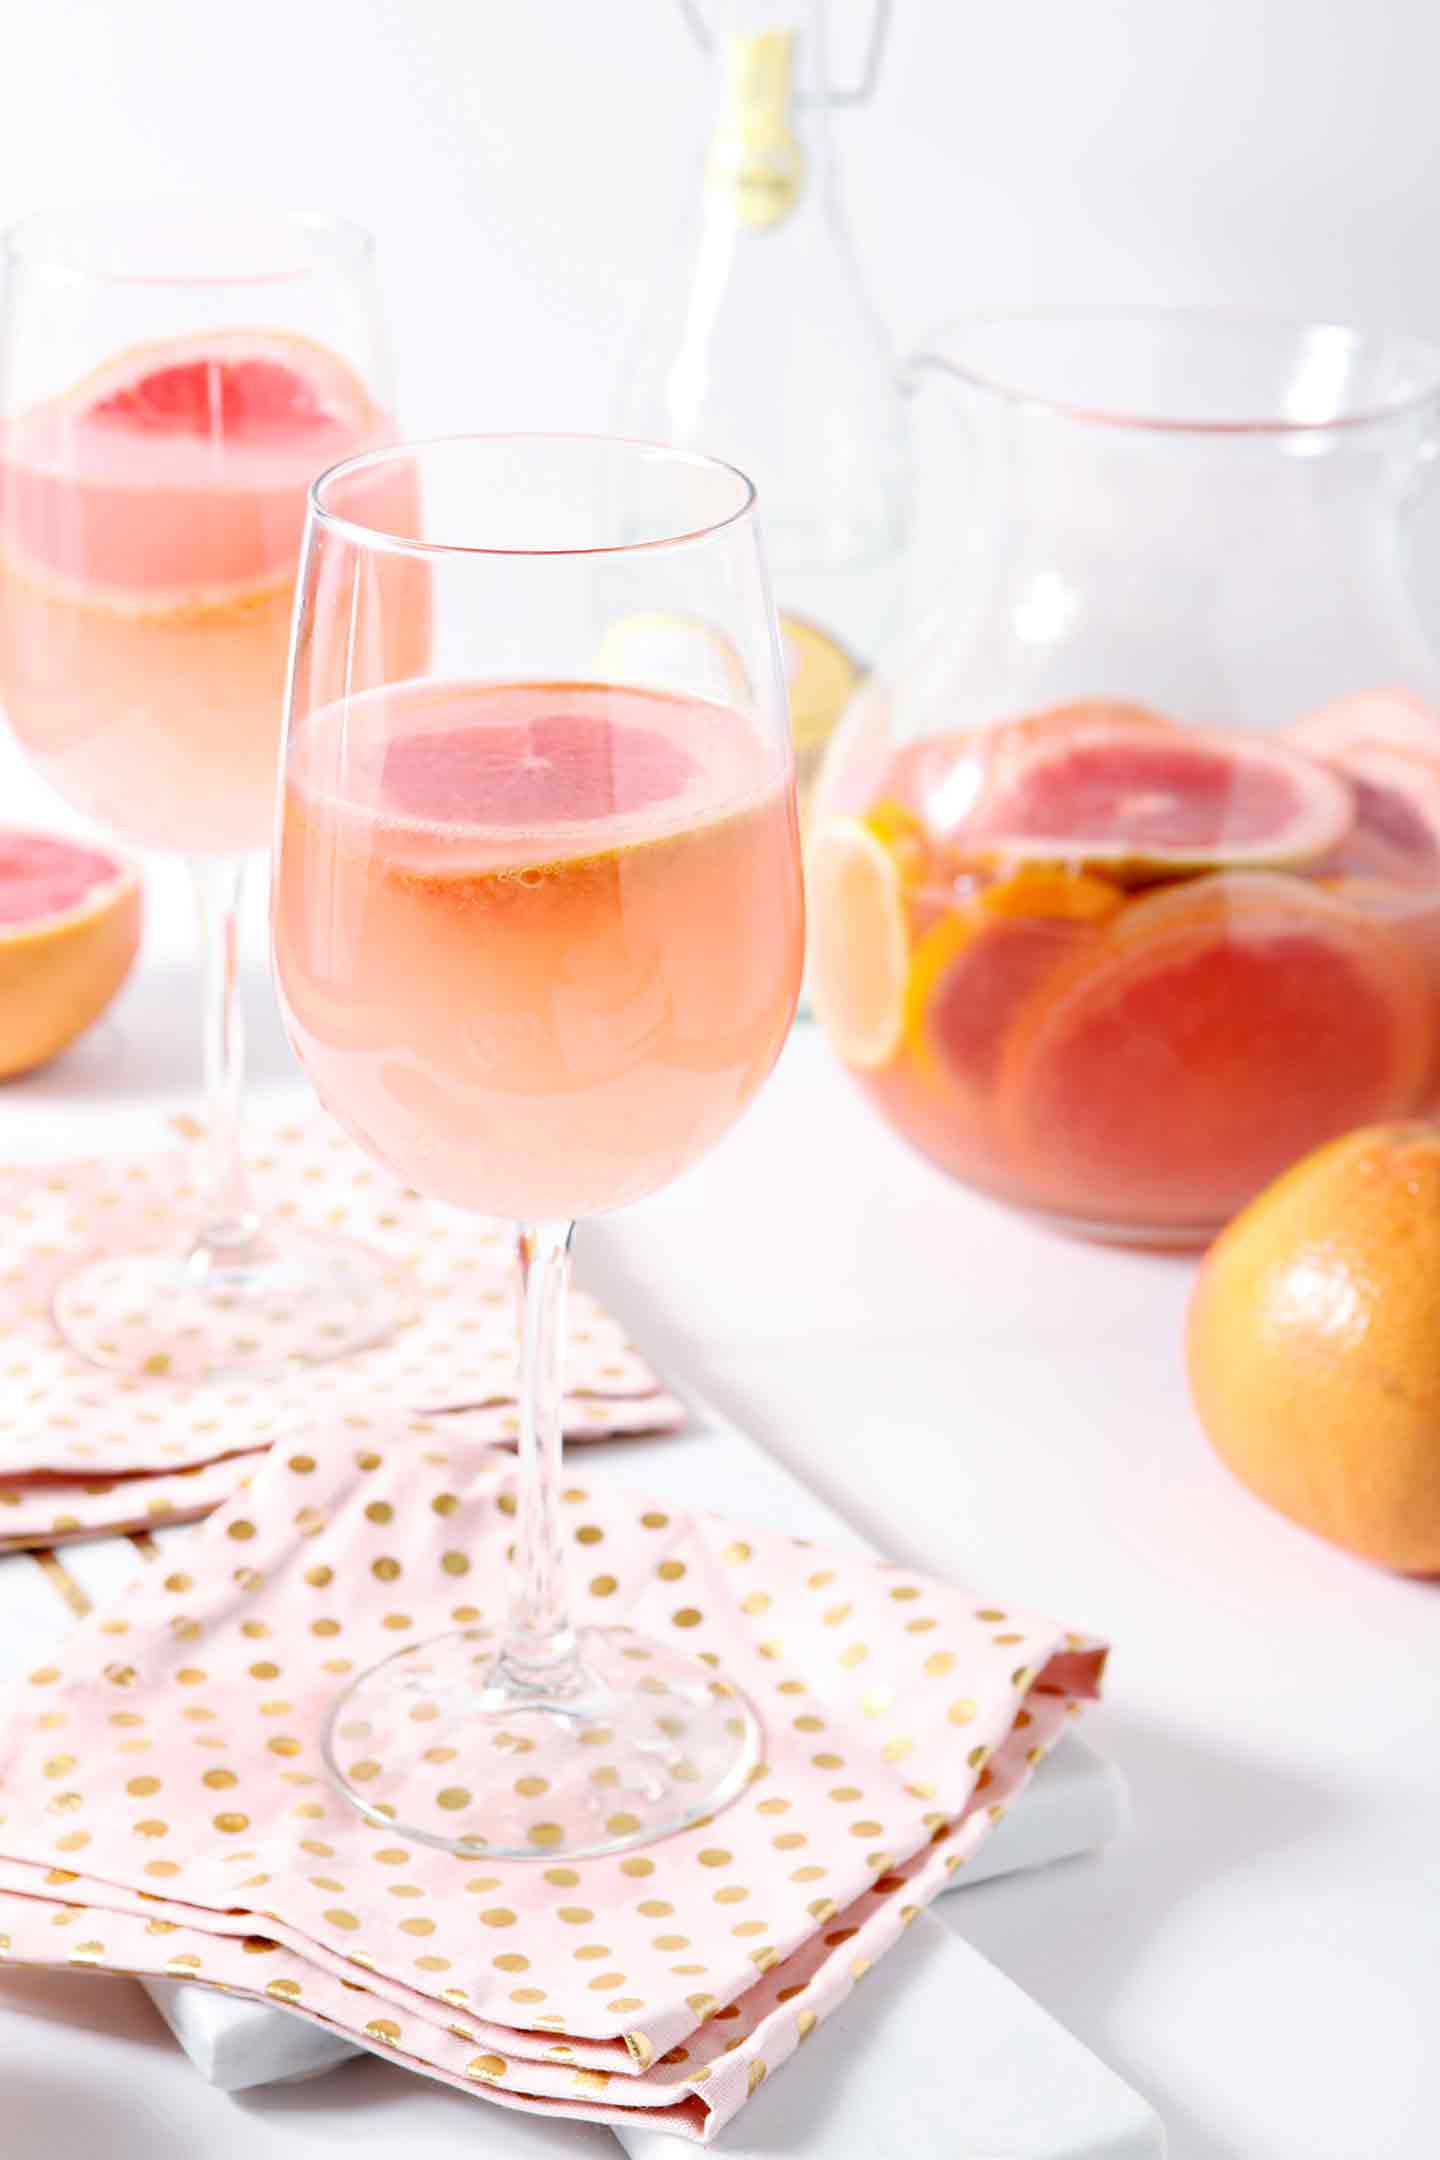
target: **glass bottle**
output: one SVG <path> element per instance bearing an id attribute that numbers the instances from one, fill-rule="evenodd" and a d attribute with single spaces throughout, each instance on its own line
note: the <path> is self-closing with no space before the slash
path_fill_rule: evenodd
<path id="1" fill-rule="evenodd" d="M 802 797 L 840 712 L 898 610 L 908 502 L 907 425 L 898 372 L 886 333 L 865 292 L 844 213 L 828 123 L 831 106 L 867 96 L 886 16 L 880 8 L 861 87 L 832 95 L 827 86 L 825 0 L 720 0 L 706 21 L 690 6 L 686 14 L 711 55 L 716 110 L 699 192 L 673 258 L 641 315 L 616 412 L 620 432 L 705 451 L 736 463 L 755 482 L 763 509 L 781 621 Z"/>

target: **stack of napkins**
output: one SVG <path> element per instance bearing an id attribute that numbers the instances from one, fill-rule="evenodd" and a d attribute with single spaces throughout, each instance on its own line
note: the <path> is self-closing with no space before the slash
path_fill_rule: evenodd
<path id="1" fill-rule="evenodd" d="M 488 1438 L 501 1441 L 518 1428 L 513 1233 L 500 1224 L 439 1209 L 388 1180 L 328 1120 L 317 1117 L 257 1132 L 249 1169 L 264 1219 L 353 1240 L 383 1262 L 400 1321 L 390 1338 L 331 1365 L 303 1366 L 264 1383 L 185 1383 L 166 1368 L 165 1313 L 131 1312 L 119 1273 L 111 1318 L 116 1345 L 137 1347 L 153 1368 L 139 1377 L 98 1369 L 69 1348 L 55 1326 L 50 1304 L 56 1283 L 84 1260 L 148 1247 L 177 1234 L 196 1206 L 184 1150 L 0 1170 L 0 1211 L 7 1229 L 0 1283 L 0 1369 L 6 1383 L 0 1413 L 0 1550 L 197 1518 L 230 1495 L 274 1437 L 342 1398 L 366 1397 L 356 1416 L 461 1404 L 473 1407 Z M 581 1291 L 570 1300 L 565 1427 L 571 1439 L 675 1429 L 684 1415 L 611 1318 Z M 237 1340 L 248 1354 L 257 1322 L 237 1314 Z"/>
<path id="2" fill-rule="evenodd" d="M 506 2104 L 710 2136 L 849 1994 L 1022 1791 L 1032 1769 L 1100 1679 L 1104 1647 L 1043 1619 L 984 1603 L 919 1576 L 581 1482 L 566 1485 L 584 1618 L 682 1642 L 749 1694 L 765 1726 L 765 1761 L 744 1796 L 709 1822 L 642 1851 L 564 1864 L 451 1856 L 372 1829 L 325 1782 L 317 1738 L 345 1676 L 446 1625 L 470 1626 L 503 1604 L 513 1521 L 513 1463 L 457 1415 L 416 1434 L 410 1417 L 371 1413 L 362 1433 L 339 1415 L 277 1444 L 242 1491 L 190 1539 L 182 1568 L 152 1568 L 9 1693 L 0 1742 L 0 1949 L 14 1960 L 186 1978 L 290 2006 L 407 2064 Z"/>

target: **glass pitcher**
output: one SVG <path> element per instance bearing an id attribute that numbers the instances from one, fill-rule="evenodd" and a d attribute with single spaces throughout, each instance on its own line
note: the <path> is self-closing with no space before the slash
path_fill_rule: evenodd
<path id="1" fill-rule="evenodd" d="M 1440 428 L 1440 348 L 1347 328 L 1181 313 L 1033 314 L 974 318 L 937 335 L 915 359 L 917 381 L 943 381 L 966 448 L 943 596 L 851 705 L 822 774 L 809 858 L 812 993 L 833 1047 L 892 1126 L 951 1175 L 1079 1231 L 1153 1243 L 1200 1242 L 1288 1163 L 1341 1130 L 1433 1110 L 1440 1098 L 1440 517 L 1431 480 Z"/>

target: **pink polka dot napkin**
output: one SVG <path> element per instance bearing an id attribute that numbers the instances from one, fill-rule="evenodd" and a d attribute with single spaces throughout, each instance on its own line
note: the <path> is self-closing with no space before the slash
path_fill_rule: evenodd
<path id="1" fill-rule="evenodd" d="M 0 1549 L 194 1518 L 231 1493 L 248 1465 L 241 1459 L 359 1386 L 373 1405 L 403 1409 L 475 1406 L 476 1428 L 498 1442 L 516 1432 L 516 1320 L 510 1231 L 498 1223 L 435 1207 L 379 1172 L 328 1120 L 313 1118 L 254 1133 L 250 1165 L 258 1205 L 267 1219 L 354 1239 L 388 1264 L 402 1320 L 391 1339 L 331 1365 L 305 1367 L 269 1382 L 185 1384 L 158 1372 L 139 1378 L 99 1370 L 65 1345 L 50 1314 L 55 1282 L 87 1257 L 154 1244 L 195 1206 L 184 1151 L 0 1169 Z M 673 1430 L 684 1412 L 596 1301 L 577 1290 L 569 1307 L 566 1428 L 568 1440 Z M 113 1321 L 117 1340 L 147 1324 L 118 1301 Z"/>
<path id="2" fill-rule="evenodd" d="M 684 1641 L 751 1696 L 765 1728 L 765 1757 L 741 1799 L 706 1823 L 639 1852 L 561 1864 L 450 1856 L 366 1825 L 326 1784 L 317 1742 L 329 1703 L 348 1675 L 408 1642 L 500 1611 L 514 1516 L 513 1465 L 469 1415 L 429 1419 L 354 1409 L 274 1448 L 236 1497 L 193 1534 L 177 1567 L 150 1566 L 111 1607 L 83 1621 L 58 1657 L 7 1692 L 0 1728 L 0 1956 L 23 1962 L 183 1977 L 287 2005 L 408 2065 L 509 2106 L 618 2122 L 642 2118 L 703 2142 L 840 2004 L 1024 1789 L 1034 1766 L 1101 1679 L 1102 1644 L 921 1577 L 708 1515 L 680 1513 L 581 1472 L 565 1492 L 575 1594 L 587 1618 Z M 434 1775 L 455 1784 L 464 1764 L 447 1760 Z"/>

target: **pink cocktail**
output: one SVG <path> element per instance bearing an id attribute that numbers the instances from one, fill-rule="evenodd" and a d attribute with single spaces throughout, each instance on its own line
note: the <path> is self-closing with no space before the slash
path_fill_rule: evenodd
<path id="1" fill-rule="evenodd" d="M 0 314 L 0 701 L 26 755 L 68 801 L 131 846 L 178 852 L 191 869 L 202 929 L 207 1093 L 196 1217 L 144 1252 L 112 1254 L 69 1275 L 55 1294 L 55 1318 L 72 1345 L 97 1363 L 138 1375 L 191 1380 L 264 1378 L 297 1361 L 329 1359 L 386 1333 L 394 1313 L 376 1261 L 336 1242 L 283 1234 L 260 1222 L 250 1200 L 238 1149 L 243 1046 L 237 990 L 237 916 L 247 857 L 272 837 L 290 623 L 309 484 L 327 464 L 388 437 L 388 378 L 367 235 L 321 219 L 189 199 L 40 214 L 3 236 L 5 306 Z M 412 666 L 429 651 L 423 604 L 395 623 Z"/>
<path id="2" fill-rule="evenodd" d="M 789 1023 L 801 941 L 790 795 L 776 750 L 745 715 L 707 702 L 589 684 L 441 684 L 377 691 L 307 716 L 291 739 L 274 930 L 280 983 L 295 1042 L 319 1095 L 394 1172 L 455 1202 L 520 1219 L 584 1215 L 632 1201 L 669 1181 L 726 1129 L 772 1063 Z"/>
<path id="3" fill-rule="evenodd" d="M 475 1626 L 405 1650 L 355 1680 L 330 1715 L 326 1759 L 341 1790 L 387 1833 L 493 1859 L 616 1851 L 707 1816 L 742 1790 L 760 1757 L 759 1717 L 723 1674 L 685 1654 L 683 1632 L 660 1641 L 613 1622 L 604 1567 L 587 1569 L 579 1600 L 599 1624 L 574 1624 L 559 1507 L 562 1316 L 573 1222 L 653 1193 L 696 1161 L 743 1112 L 777 1057 L 794 1009 L 803 963 L 803 916 L 793 770 L 779 649 L 748 482 L 729 468 L 655 447 L 582 437 L 434 441 L 350 460 L 316 484 L 298 611 L 274 914 L 276 971 L 292 1041 L 322 1100 L 376 1160 L 434 1199 L 514 1220 L 523 1289 L 519 1472 L 513 1591 L 488 1583 Z M 406 660 L 407 624 L 429 621 L 434 655 L 422 670 Z"/>

